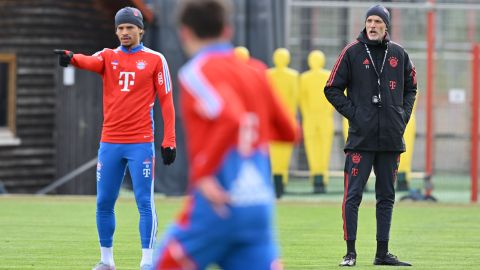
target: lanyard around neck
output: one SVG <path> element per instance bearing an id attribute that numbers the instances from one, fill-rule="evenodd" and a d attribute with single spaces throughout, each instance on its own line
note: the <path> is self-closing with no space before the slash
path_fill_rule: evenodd
<path id="1" fill-rule="evenodd" d="M 386 59 L 386 58 L 388 51 L 388 42 L 387 45 L 387 49 L 386 47 L 385 53 L 383 59 L 382 65 L 379 73 L 376 67 L 370 51 L 367 45 L 365 43 L 364 45 L 366 49 L 366 51 L 370 59 L 375 72 L 377 76 L 377 82 L 379 87 L 381 85 L 380 78 L 381 75 L 383 71 Z"/>

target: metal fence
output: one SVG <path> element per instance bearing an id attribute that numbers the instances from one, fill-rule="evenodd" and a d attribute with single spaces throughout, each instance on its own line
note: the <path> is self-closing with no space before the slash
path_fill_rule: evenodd
<path id="1" fill-rule="evenodd" d="M 427 80 L 427 12 L 432 10 L 435 15 L 435 24 L 431 29 L 436 37 L 434 45 L 433 104 L 433 169 L 437 172 L 468 173 L 470 164 L 471 85 L 472 73 L 471 69 L 472 45 L 479 40 L 480 3 L 474 0 L 468 1 L 414 1 L 402 0 L 404 1 L 384 1 L 384 5 L 391 11 L 391 37 L 408 51 L 417 69 L 419 92 L 416 107 L 417 130 L 412 167 L 414 171 L 425 171 L 426 117 L 426 99 L 425 92 Z M 307 69 L 307 56 L 310 51 L 316 49 L 322 50 L 326 56 L 326 68 L 332 67 L 338 55 L 345 45 L 355 39 L 360 31 L 364 28 L 365 13 L 368 8 L 378 2 L 368 1 L 356 1 L 286 0 L 286 47 L 290 50 L 292 57 L 291 67 L 303 72 Z M 343 160 L 340 116 L 336 115 L 336 139 L 332 149 L 331 170 L 342 170 Z M 303 156 L 300 149 L 292 167 L 301 169 Z"/>

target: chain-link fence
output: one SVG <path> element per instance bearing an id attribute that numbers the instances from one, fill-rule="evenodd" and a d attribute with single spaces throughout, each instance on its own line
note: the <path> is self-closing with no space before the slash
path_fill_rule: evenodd
<path id="1" fill-rule="evenodd" d="M 468 174 L 470 162 L 471 86 L 471 58 L 472 44 L 479 41 L 480 31 L 477 26 L 480 22 L 480 4 L 477 0 L 454 1 L 438 0 L 433 4 L 425 0 L 395 0 L 382 2 L 391 12 L 391 34 L 392 40 L 402 45 L 409 53 L 417 69 L 419 91 L 416 107 L 417 130 L 412 167 L 414 171 L 425 171 L 426 117 L 426 105 L 425 92 L 427 80 L 427 12 L 434 11 L 435 25 L 431 30 L 435 36 L 434 48 L 433 99 L 433 150 L 434 171 Z M 331 69 L 336 59 L 344 46 L 354 40 L 364 27 L 365 13 L 368 8 L 378 2 L 368 1 L 355 1 L 287 0 L 286 5 L 286 46 L 290 50 L 292 58 L 291 67 L 302 72 L 307 70 L 307 57 L 312 50 L 319 49 L 326 54 L 326 68 Z M 341 124 L 340 117 L 337 113 L 335 127 L 337 135 L 332 149 L 331 170 L 343 170 L 343 140 L 341 136 Z M 299 149 L 292 165 L 294 169 L 305 169 L 303 150 Z"/>

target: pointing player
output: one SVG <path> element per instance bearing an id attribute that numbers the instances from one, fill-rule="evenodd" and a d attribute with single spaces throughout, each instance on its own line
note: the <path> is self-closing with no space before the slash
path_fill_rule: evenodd
<path id="1" fill-rule="evenodd" d="M 134 193 L 140 215 L 139 227 L 142 249 L 141 269 L 152 269 L 152 248 L 157 229 L 157 221 L 153 197 L 153 187 L 155 160 L 153 125 L 153 108 L 156 94 L 160 101 L 164 124 L 164 138 L 161 146 L 163 162 L 168 165 L 174 162 L 176 153 L 175 130 L 175 115 L 172 96 L 172 85 L 167 62 L 163 55 L 146 47 L 140 42 L 144 32 L 142 15 L 138 9 L 130 7 L 119 9 L 115 17 L 116 35 L 122 45 L 114 49 L 105 49 L 90 56 L 79 54 L 64 50 L 55 50 L 59 56 L 60 65 L 66 67 L 70 63 L 76 67 L 98 73 L 103 79 L 103 100 L 104 120 L 97 164 L 97 207 L 96 216 L 101 255 L 101 261 L 92 269 L 97 270 L 115 270 L 113 254 L 113 236 L 115 229 L 114 207 L 127 166 L 131 174 Z"/>
<path id="2" fill-rule="evenodd" d="M 272 186 L 268 146 L 269 140 L 294 141 L 296 136 L 294 119 L 290 117 L 268 84 L 264 68 L 260 70 L 258 61 L 251 58 L 247 61 L 237 58 L 229 41 L 233 32 L 229 22 L 231 2 L 219 0 L 181 0 L 178 15 L 180 35 L 185 50 L 192 58 L 179 72 L 181 90 L 181 105 L 187 137 L 187 149 L 190 166 L 190 192 L 184 208 L 176 222 L 167 232 L 156 254 L 155 270 L 205 269 L 209 264 L 217 264 L 224 270 L 256 270 L 281 269 L 273 227 L 274 195 Z"/>

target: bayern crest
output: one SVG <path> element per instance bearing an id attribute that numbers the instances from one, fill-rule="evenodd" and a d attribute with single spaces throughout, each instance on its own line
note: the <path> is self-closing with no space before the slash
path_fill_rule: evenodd
<path id="1" fill-rule="evenodd" d="M 136 62 L 136 65 L 137 69 L 141 70 L 145 69 L 147 63 L 143 60 L 140 60 Z"/>
<path id="2" fill-rule="evenodd" d="M 358 153 L 353 153 L 352 156 L 352 161 L 355 165 L 356 164 L 360 163 L 362 156 Z"/>
<path id="3" fill-rule="evenodd" d="M 393 57 L 391 57 L 387 60 L 389 60 L 389 63 L 392 68 L 396 68 L 398 64 L 398 60 L 397 58 L 392 56 Z"/>

